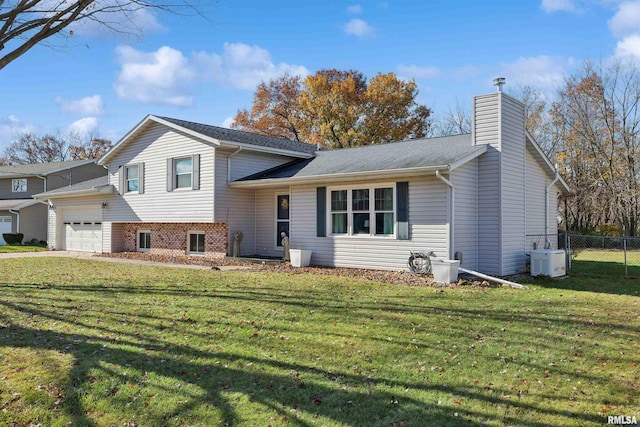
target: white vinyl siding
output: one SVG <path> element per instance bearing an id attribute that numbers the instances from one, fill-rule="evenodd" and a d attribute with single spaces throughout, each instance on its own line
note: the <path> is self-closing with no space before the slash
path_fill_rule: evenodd
<path id="1" fill-rule="evenodd" d="M 117 188 L 118 192 L 122 193 L 118 179 L 118 171 L 120 166 L 137 163 L 144 163 L 144 195 L 133 197 L 116 197 L 109 203 L 109 207 L 105 212 L 105 221 L 130 222 L 213 222 L 214 164 L 214 146 L 180 134 L 163 125 L 152 123 L 134 140 L 121 149 L 109 162 L 109 182 Z M 167 192 L 167 159 L 196 155 L 200 155 L 200 191 L 175 191 Z"/>
<path id="2" fill-rule="evenodd" d="M 236 152 L 233 150 L 217 148 L 215 155 L 215 222 L 223 222 L 228 224 L 229 232 L 229 254 L 231 252 L 233 241 L 232 237 L 236 231 L 242 231 L 243 239 L 240 248 L 240 255 L 250 255 L 258 253 L 271 256 L 281 255 L 275 248 L 275 221 L 274 204 L 275 192 L 270 189 L 268 199 L 257 199 L 257 190 L 233 188 L 227 185 L 229 176 L 234 180 L 290 162 L 293 158 L 265 153 L 254 153 L 247 151 Z M 265 219 L 264 214 L 269 218 L 268 235 L 262 235 L 263 229 L 257 230 L 256 223 L 256 217 L 261 224 Z M 288 187 L 278 189 L 280 194 L 288 194 Z M 256 236 L 260 232 L 260 242 Z M 227 168 L 231 164 L 231 171 Z"/>
<path id="3" fill-rule="evenodd" d="M 483 272 L 489 274 L 500 275 L 501 259 L 501 195 L 500 185 L 501 179 L 500 140 L 501 127 L 500 123 L 499 96 L 493 94 L 474 98 L 474 114 L 475 122 L 473 131 L 474 145 L 486 144 L 490 146 L 487 152 L 478 158 L 478 268 Z"/>
<path id="4" fill-rule="evenodd" d="M 502 208 L 502 262 L 501 271 L 502 275 L 518 273 L 525 271 L 526 261 L 524 249 L 525 245 L 525 155 L 525 140 L 524 105 L 506 96 L 501 96 L 502 106 L 501 110 L 502 158 L 501 188 Z"/>
<path id="5" fill-rule="evenodd" d="M 535 242 L 539 248 L 544 248 L 544 237 L 540 237 L 545 234 L 545 216 L 544 212 L 545 200 L 545 189 L 550 181 L 545 172 L 536 160 L 533 154 L 527 149 L 526 156 L 526 167 L 527 175 L 525 196 L 526 194 L 526 227 L 527 241 L 525 246 L 525 250 L 528 254 L 533 248 Z"/>
<path id="6" fill-rule="evenodd" d="M 478 243 L 477 239 L 478 231 L 478 221 L 477 210 L 478 206 L 477 187 L 478 160 L 475 159 L 451 172 L 450 180 L 454 186 L 455 190 L 455 203 L 454 252 L 462 252 L 462 262 L 461 266 L 468 269 L 477 270 L 478 266 Z"/>
<path id="7" fill-rule="evenodd" d="M 447 256 L 449 226 L 447 213 L 448 205 L 448 187 L 433 177 L 421 177 L 409 182 L 409 219 L 411 240 L 403 240 L 366 236 L 338 236 L 316 237 L 316 185 L 295 186 L 291 187 L 291 249 L 312 249 L 312 264 L 345 267 L 392 270 L 405 270 L 410 250 L 433 250 L 440 256 Z M 274 194 L 273 190 L 262 190 L 258 189 L 256 197 L 258 210 L 261 200 L 273 200 L 269 193 Z M 264 212 L 259 209 L 256 216 L 259 220 L 258 230 L 262 228 L 262 224 L 274 223 L 259 215 Z M 362 182 L 363 187 L 385 186 L 389 181 L 375 182 Z M 340 182 L 327 184 L 327 190 L 340 184 Z M 271 232 L 263 235 L 274 236 Z M 353 188 L 359 187 L 354 183 Z"/>

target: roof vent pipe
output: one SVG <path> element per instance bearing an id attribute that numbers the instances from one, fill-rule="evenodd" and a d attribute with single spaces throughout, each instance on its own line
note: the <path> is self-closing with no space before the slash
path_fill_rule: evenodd
<path id="1" fill-rule="evenodd" d="M 493 80 L 493 85 L 496 86 L 497 90 L 497 92 L 501 93 L 502 91 L 502 86 L 506 84 L 506 80 L 505 77 L 498 77 Z"/>

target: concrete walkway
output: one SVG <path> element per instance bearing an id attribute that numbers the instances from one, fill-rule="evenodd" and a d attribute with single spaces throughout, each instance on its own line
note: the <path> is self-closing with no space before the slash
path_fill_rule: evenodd
<path id="1" fill-rule="evenodd" d="M 138 265 L 155 266 L 175 268 L 186 268 L 200 270 L 210 270 L 213 268 L 209 266 L 182 264 L 165 263 L 132 259 L 104 257 L 99 257 L 90 252 L 66 251 L 41 251 L 37 252 L 7 253 L 0 253 L 0 261 L 4 259 L 43 257 L 60 257 L 82 259 L 94 261 Z M 254 269 L 250 266 L 216 266 L 220 271 L 248 270 Z"/>

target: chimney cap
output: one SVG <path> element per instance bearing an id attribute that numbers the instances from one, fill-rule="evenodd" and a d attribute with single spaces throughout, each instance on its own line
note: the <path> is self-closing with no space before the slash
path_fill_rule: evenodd
<path id="1" fill-rule="evenodd" d="M 497 91 L 500 92 L 502 92 L 502 86 L 506 84 L 506 78 L 504 77 L 498 77 L 493 80 L 493 85 L 497 87 Z"/>

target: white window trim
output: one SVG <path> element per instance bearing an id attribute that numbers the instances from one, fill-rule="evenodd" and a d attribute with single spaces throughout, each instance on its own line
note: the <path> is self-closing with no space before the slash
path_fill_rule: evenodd
<path id="1" fill-rule="evenodd" d="M 131 165 L 126 165 L 125 164 L 123 174 L 124 172 L 124 193 L 136 194 L 139 193 L 140 183 L 140 169 L 139 164 L 129 164 Z M 138 182 L 138 190 L 129 190 L 128 187 L 128 182 L 131 181 L 128 177 L 128 171 L 127 173 L 128 168 L 132 168 L 130 167 L 136 167 L 138 170 L 138 176 L 136 179 Z"/>
<path id="2" fill-rule="evenodd" d="M 278 228 L 277 226 L 280 221 L 284 222 L 285 221 L 289 222 L 289 233 L 288 237 L 290 238 L 291 230 L 291 212 L 290 208 L 291 204 L 291 198 L 290 193 L 286 192 L 276 192 L 274 198 L 275 198 L 274 205 L 274 225 L 276 232 Z M 278 196 L 285 196 L 289 196 L 289 220 L 278 220 Z M 284 248 L 282 246 L 278 246 L 277 241 L 274 241 L 274 250 L 276 251 L 283 252 Z"/>
<path id="3" fill-rule="evenodd" d="M 140 237 L 141 233 L 149 233 L 151 236 L 151 230 L 137 230 L 136 241 L 137 239 L 137 251 L 140 252 L 149 252 L 150 250 L 150 248 L 141 248 L 140 241 L 141 243 L 141 241 Z"/>
<path id="4" fill-rule="evenodd" d="M 326 208 L 326 223 L 327 237 L 351 239 L 358 238 L 373 239 L 396 239 L 398 223 L 397 216 L 396 182 L 381 182 L 383 183 L 341 186 L 327 187 Z M 393 233 L 384 235 L 375 234 L 376 225 L 375 196 L 375 188 L 392 188 L 394 222 Z M 353 227 L 352 190 L 358 190 L 361 189 L 369 189 L 369 195 L 370 234 L 353 234 Z M 347 234 L 333 234 L 331 202 L 331 191 L 347 190 Z M 384 213 L 389 211 L 380 211 Z"/>
<path id="5" fill-rule="evenodd" d="M 206 234 L 204 231 L 200 230 L 189 230 L 187 233 L 187 254 L 197 256 L 204 256 L 205 254 L 206 242 Z M 195 235 L 196 234 L 200 234 L 204 235 L 205 240 L 203 250 L 202 252 L 192 252 L 190 249 L 190 241 L 191 235 Z"/>
<path id="6" fill-rule="evenodd" d="M 193 156 L 184 156 L 180 157 L 173 158 L 173 191 L 179 191 L 192 190 L 194 181 L 193 165 L 194 159 L 193 161 Z M 190 178 L 190 182 L 189 186 L 182 187 L 178 187 L 178 175 L 186 175 L 186 173 L 182 174 L 178 174 L 177 169 L 177 162 L 181 160 L 190 160 L 191 162 Z"/>
<path id="7" fill-rule="evenodd" d="M 28 180 L 24 178 L 19 178 L 15 179 L 12 179 L 11 185 L 12 191 L 13 193 L 22 192 L 27 192 L 28 184 Z M 20 184 L 20 189 L 15 190 L 15 183 L 17 180 Z M 24 181 L 24 188 L 23 190 L 22 184 Z"/>

